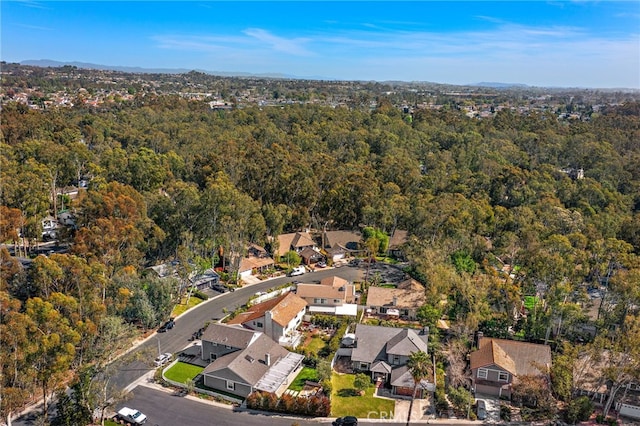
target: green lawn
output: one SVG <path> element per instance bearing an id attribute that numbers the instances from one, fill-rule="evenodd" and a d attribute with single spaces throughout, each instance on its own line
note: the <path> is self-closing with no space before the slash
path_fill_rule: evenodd
<path id="1" fill-rule="evenodd" d="M 354 387 L 353 384 L 355 375 L 351 374 L 342 374 L 332 373 L 331 415 L 336 417 L 347 416 L 349 415 L 361 418 L 380 418 L 380 413 L 384 417 L 388 417 L 390 412 L 394 412 L 395 402 L 391 400 L 373 397 L 373 393 L 375 389 L 373 384 L 365 391 L 365 395 L 361 396 L 355 395 L 353 391 Z"/>
<path id="2" fill-rule="evenodd" d="M 205 368 L 198 366 L 181 362 L 177 362 L 175 365 L 165 372 L 165 377 L 176 382 L 185 383 L 189 380 L 193 379 Z"/>
<path id="3" fill-rule="evenodd" d="M 320 337 L 318 336 L 314 336 L 311 340 L 305 347 L 308 353 L 312 354 L 316 354 L 322 349 L 326 346 L 326 342 Z"/>
<path id="4" fill-rule="evenodd" d="M 188 306 L 184 303 L 186 300 L 186 296 L 181 302 L 181 303 L 174 306 L 171 316 L 175 318 L 177 316 L 183 313 L 189 309 L 204 301 L 196 296 L 190 296 Z"/>
<path id="5" fill-rule="evenodd" d="M 314 368 L 304 367 L 297 376 L 295 380 L 290 384 L 289 389 L 297 391 L 301 391 L 304 387 L 305 381 L 317 381 L 318 379 L 317 371 Z"/>

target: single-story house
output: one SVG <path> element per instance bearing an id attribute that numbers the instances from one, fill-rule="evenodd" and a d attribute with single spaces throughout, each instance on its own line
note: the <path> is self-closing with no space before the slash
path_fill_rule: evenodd
<path id="1" fill-rule="evenodd" d="M 355 370 L 370 373 L 373 380 L 380 380 L 391 385 L 393 394 L 412 396 L 414 382 L 407 365 L 409 358 L 412 353 L 421 351 L 426 353 L 428 349 L 428 328 L 419 330 L 358 324 L 355 331 L 355 342 L 350 352 L 351 367 Z M 422 398 L 424 391 L 431 391 L 435 389 L 431 381 L 424 379 L 419 386 L 417 397 Z M 348 353 L 348 351 L 341 351 L 341 353 Z"/>
<path id="2" fill-rule="evenodd" d="M 328 257 L 335 261 L 343 259 L 346 255 L 360 250 L 360 242 L 362 238 L 361 233 L 350 231 L 339 230 L 337 231 L 327 231 L 323 232 L 323 248 L 326 252 Z"/>
<path id="3" fill-rule="evenodd" d="M 306 311 L 307 302 L 293 293 L 288 292 L 279 296 L 263 302 L 250 306 L 247 311 L 241 313 L 228 322 L 229 325 L 237 324 L 249 329 L 260 331 L 275 341 L 282 345 L 295 347 L 298 342 L 296 329 L 300 324 Z"/>
<path id="4" fill-rule="evenodd" d="M 195 287 L 199 290 L 202 290 L 206 288 L 211 288 L 220 282 L 220 278 L 218 274 L 212 269 L 208 269 L 201 274 L 196 274 L 190 278 L 191 285 Z"/>
<path id="5" fill-rule="evenodd" d="M 232 394 L 244 398 L 256 390 L 266 391 L 281 396 L 302 367 L 303 355 L 289 352 L 262 332 L 249 330 L 238 326 L 214 323 L 208 326 L 202 335 L 201 355 L 202 359 L 212 361 L 202 372 L 205 386 Z"/>
<path id="6" fill-rule="evenodd" d="M 358 296 L 355 291 L 355 286 L 347 281 L 339 277 L 334 276 L 323 278 L 319 284 L 314 284 L 302 283 L 297 285 L 296 294 L 307 302 L 309 313 L 316 313 L 357 316 L 357 302 Z"/>
<path id="7" fill-rule="evenodd" d="M 252 243 L 247 248 L 247 255 L 241 258 L 240 260 L 238 272 L 240 278 L 244 278 L 255 274 L 264 272 L 267 269 L 273 267 L 274 263 L 273 259 L 269 256 L 267 251 L 261 246 Z"/>
<path id="8" fill-rule="evenodd" d="M 404 317 L 410 320 L 416 320 L 419 308 L 425 304 L 427 300 L 424 286 L 414 279 L 408 279 L 398 284 L 397 288 L 392 288 L 372 286 L 368 288 L 367 303 L 371 314 L 378 315 L 385 315 L 391 317 Z"/>
<path id="9" fill-rule="evenodd" d="M 404 253 L 403 249 L 408 240 L 408 231 L 395 229 L 390 237 L 387 251 L 389 255 L 400 259 L 404 259 Z"/>
<path id="10" fill-rule="evenodd" d="M 472 383 L 476 393 L 486 394 L 509 398 L 511 397 L 511 385 L 519 375 L 548 375 L 547 371 L 551 366 L 551 351 L 549 346 L 545 345 L 509 340 L 483 337 L 482 333 L 478 333 L 478 349 L 470 354 L 470 365 L 472 372 Z"/>

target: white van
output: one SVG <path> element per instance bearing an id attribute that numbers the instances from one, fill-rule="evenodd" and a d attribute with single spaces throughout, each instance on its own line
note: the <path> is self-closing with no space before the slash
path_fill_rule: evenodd
<path id="1" fill-rule="evenodd" d="M 296 276 L 303 275 L 306 271 L 305 267 L 301 265 L 302 266 L 295 267 L 291 273 L 290 272 L 290 276 Z"/>

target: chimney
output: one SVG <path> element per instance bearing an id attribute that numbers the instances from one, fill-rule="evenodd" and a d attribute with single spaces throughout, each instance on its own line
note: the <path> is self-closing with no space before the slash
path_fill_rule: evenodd
<path id="1" fill-rule="evenodd" d="M 268 366 L 270 366 L 271 362 L 271 357 L 269 353 L 265 354 L 265 364 Z"/>
<path id="2" fill-rule="evenodd" d="M 482 331 L 478 331 L 477 334 L 477 347 L 480 348 L 480 341 L 481 341 L 483 337 L 483 333 Z"/>
<path id="3" fill-rule="evenodd" d="M 392 302 L 392 306 L 397 306 L 397 298 L 398 297 L 394 296 Z"/>
<path id="4" fill-rule="evenodd" d="M 421 330 L 420 334 L 423 335 L 428 336 L 429 334 L 429 328 L 428 326 L 424 326 Z"/>

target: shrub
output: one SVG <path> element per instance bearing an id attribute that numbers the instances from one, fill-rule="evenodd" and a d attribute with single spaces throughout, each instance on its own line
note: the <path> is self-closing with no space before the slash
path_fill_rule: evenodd
<path id="1" fill-rule="evenodd" d="M 504 421 L 509 422 L 511 421 L 511 409 L 508 405 L 502 404 L 500 406 L 500 419 Z"/>
<path id="2" fill-rule="evenodd" d="M 204 300 L 208 300 L 209 296 L 199 290 L 194 290 L 192 293 L 192 295 L 200 299 Z"/>
<path id="3" fill-rule="evenodd" d="M 569 403 L 567 411 L 566 416 L 567 421 L 573 424 L 579 421 L 585 421 L 589 419 L 594 410 L 593 402 L 586 396 L 582 396 L 574 400 Z"/>
<path id="4" fill-rule="evenodd" d="M 327 417 L 330 413 L 330 400 L 325 396 L 299 397 L 293 397 L 289 395 L 284 395 L 278 399 L 275 394 L 266 392 L 256 391 L 249 395 L 246 400 L 248 408 L 268 411 L 281 412 L 319 417 Z"/>

